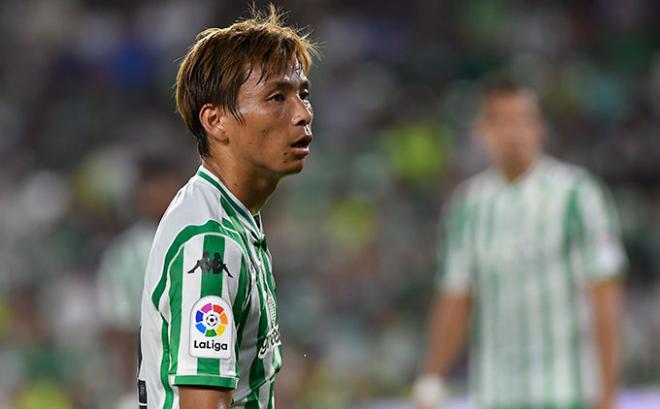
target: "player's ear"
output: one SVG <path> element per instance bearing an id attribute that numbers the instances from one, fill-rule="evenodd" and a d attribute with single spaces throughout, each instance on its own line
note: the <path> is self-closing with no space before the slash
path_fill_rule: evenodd
<path id="1" fill-rule="evenodd" d="M 213 104 L 207 103 L 200 109 L 199 116 L 200 122 L 204 128 L 207 135 L 213 142 L 217 142 L 225 145 L 228 141 L 228 136 L 226 126 L 226 115 L 223 109 Z"/>

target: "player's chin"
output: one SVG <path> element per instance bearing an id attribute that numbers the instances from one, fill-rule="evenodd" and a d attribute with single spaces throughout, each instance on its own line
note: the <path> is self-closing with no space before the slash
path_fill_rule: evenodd
<path id="1" fill-rule="evenodd" d="M 286 164 L 286 168 L 282 169 L 281 173 L 283 176 L 294 175 L 299 173 L 303 170 L 304 166 L 304 159 L 299 159 L 301 160 L 292 161 Z"/>

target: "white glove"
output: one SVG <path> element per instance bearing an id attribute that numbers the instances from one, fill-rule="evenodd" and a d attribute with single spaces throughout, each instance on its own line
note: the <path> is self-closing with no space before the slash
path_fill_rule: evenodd
<path id="1" fill-rule="evenodd" d="M 413 386 L 412 394 L 414 403 L 416 408 L 433 409 L 439 408 L 444 402 L 447 396 L 446 387 L 443 379 L 438 376 L 430 374 L 425 374 L 416 380 Z"/>

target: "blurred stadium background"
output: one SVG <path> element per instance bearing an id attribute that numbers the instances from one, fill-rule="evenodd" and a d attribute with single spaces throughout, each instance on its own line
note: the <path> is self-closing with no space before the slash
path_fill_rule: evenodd
<path id="1" fill-rule="evenodd" d="M 559 157 L 587 167 L 609 183 L 619 207 L 630 264 L 624 322 L 623 379 L 627 390 L 642 393 L 660 387 L 660 57 L 660 3 L 651 0 L 537 1 L 473 1 L 291 0 L 278 3 L 290 12 L 289 22 L 310 27 L 322 46 L 323 59 L 312 69 L 315 141 L 303 175 L 285 180 L 263 213 L 277 276 L 285 360 L 278 387 L 279 408 L 325 409 L 402 407 L 421 358 L 427 309 L 433 289 L 437 220 L 449 190 L 460 180 L 484 166 L 483 154 L 473 144 L 469 130 L 478 78 L 494 70 L 508 68 L 541 91 L 551 127 L 548 149 Z M 186 177 L 197 168 L 194 141 L 175 114 L 172 95 L 177 63 L 198 31 L 208 26 L 225 25 L 248 12 L 244 1 L 48 0 L 4 0 L 0 5 L 0 291 L 0 408 L 116 408 L 133 385 L 133 376 L 121 371 L 135 359 L 112 342 L 112 321 L 103 317 L 103 294 L 110 289 L 100 276 L 105 252 L 138 218 L 141 158 L 156 154 L 177 164 L 177 173 Z M 464 367 L 453 372 L 454 391 L 461 397 L 465 380 Z"/>

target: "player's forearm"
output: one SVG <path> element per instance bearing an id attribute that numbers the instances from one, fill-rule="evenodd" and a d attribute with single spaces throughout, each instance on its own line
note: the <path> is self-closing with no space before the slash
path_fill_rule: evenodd
<path id="1" fill-rule="evenodd" d="M 227 389 L 211 388 L 192 386 L 188 386 L 184 387 L 180 387 L 179 390 L 180 409 L 231 409 L 232 391 Z"/>
<path id="2" fill-rule="evenodd" d="M 431 315 L 429 335 L 429 349 L 424 372 L 441 376 L 446 374 L 459 356 L 464 344 L 469 320 L 471 303 L 469 294 L 456 295 L 452 294 L 444 294 L 435 304 Z"/>
<path id="3" fill-rule="evenodd" d="M 617 280 L 595 284 L 591 289 L 594 309 L 594 320 L 596 340 L 601 372 L 602 391 L 600 404 L 603 409 L 610 409 L 614 403 L 618 389 L 619 359 L 619 330 L 621 303 L 621 285 Z"/>

